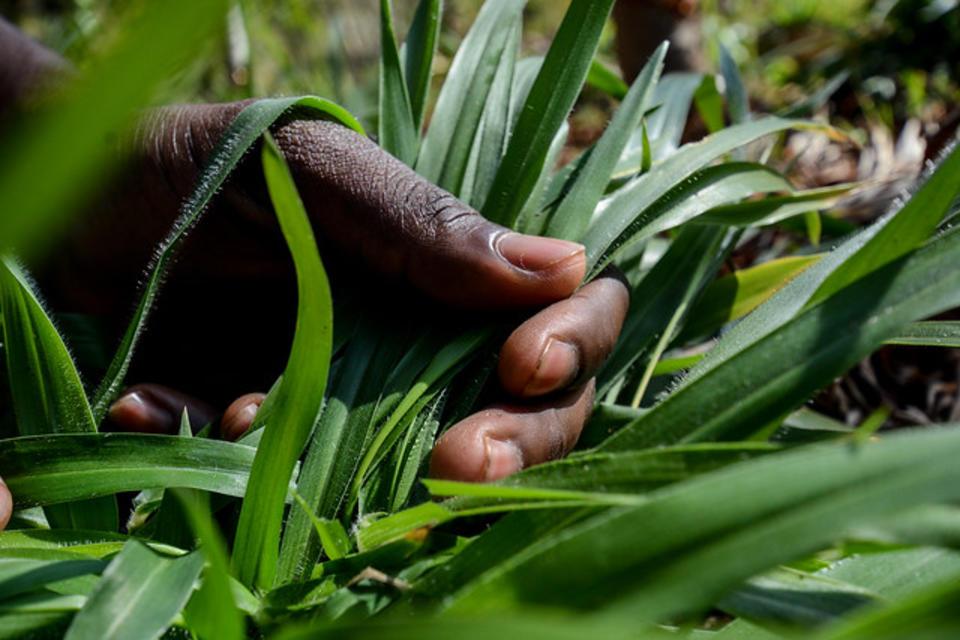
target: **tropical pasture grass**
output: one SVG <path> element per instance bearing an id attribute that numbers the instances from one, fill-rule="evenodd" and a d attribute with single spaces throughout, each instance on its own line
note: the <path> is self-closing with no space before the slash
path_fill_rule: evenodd
<path id="1" fill-rule="evenodd" d="M 803 406 L 818 390 L 885 343 L 956 348 L 957 322 L 924 320 L 960 303 L 960 236 L 948 221 L 960 188 L 960 151 L 947 152 L 911 196 L 872 225 L 841 238 L 813 221 L 854 185 L 799 191 L 774 166 L 750 154 L 754 144 L 802 127 L 832 132 L 826 124 L 750 113 L 743 85 L 729 55 L 721 55 L 724 94 L 711 76 L 662 76 L 663 45 L 629 87 L 594 58 L 611 0 L 575 0 L 544 59 L 522 58 L 519 45 L 523 0 L 486 3 L 458 49 L 435 102 L 428 95 L 442 9 L 440 0 L 420 0 L 405 43 L 398 43 L 390 0 L 381 0 L 378 138 L 384 148 L 503 225 L 584 242 L 592 278 L 613 263 L 629 281 L 633 300 L 623 334 L 598 379 L 598 401 L 580 452 L 486 486 L 425 479 L 427 458 L 437 435 L 476 407 L 489 378 L 501 326 L 446 329 L 365 314 L 334 345 L 333 322 L 359 315 L 332 298 L 308 218 L 269 129 L 290 108 L 364 131 L 357 119 L 333 103 L 313 97 L 260 100 L 245 108 L 224 136 L 150 270 L 132 319 L 103 382 L 88 396 L 66 343 L 22 268 L 9 256 L 0 264 L 3 358 L 18 432 L 0 441 L 0 471 L 18 501 L 13 527 L 0 535 L 0 636 L 65 634 L 72 638 L 155 638 L 176 627 L 202 639 L 247 636 L 388 638 L 511 635 L 577 638 L 590 631 L 612 637 L 869 638 L 956 630 L 960 425 L 894 433 L 877 432 L 882 412 L 855 429 Z M 297 329 L 287 364 L 245 439 L 232 444 L 203 437 L 98 433 L 98 426 L 124 378 L 170 262 L 238 160 L 257 143 L 269 193 L 298 275 Z M 87 176 L 75 158 L 52 178 L 51 192 L 34 199 L 4 172 L 0 191 L 10 203 L 8 248 L 42 232 L 62 198 Z M 565 120 L 586 81 L 622 101 L 604 134 L 578 158 L 558 170 L 553 159 L 565 138 Z M 798 228 L 812 243 L 825 240 L 834 248 L 818 253 L 802 240 L 762 264 L 718 276 L 727 258 L 759 227 Z M 114 130 L 158 76 L 151 69 L 129 93 L 106 91 L 111 107 L 94 126 Z M 680 143 L 689 111 L 697 110 L 712 132 L 700 141 Z M 19 142 L 29 156 L 63 125 L 47 123 Z M 139 491 L 128 527 L 119 531 L 116 494 Z M 72 119 L 93 117 L 79 88 L 63 109 Z M 723 612 L 721 629 L 704 626 L 705 613 Z M 177 24 L 161 11 L 156 38 Z M 177 37 L 201 38 L 204 22 Z"/>

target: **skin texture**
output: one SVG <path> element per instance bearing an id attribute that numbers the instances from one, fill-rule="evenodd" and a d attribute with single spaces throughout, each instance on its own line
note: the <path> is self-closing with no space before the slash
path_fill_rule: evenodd
<path id="1" fill-rule="evenodd" d="M 606 276 L 580 288 L 586 268 L 584 248 L 576 243 L 521 235 L 487 221 L 467 205 L 422 178 L 368 140 L 335 123 L 299 120 L 293 114 L 272 132 L 287 159 L 311 219 L 336 295 L 347 291 L 364 300 L 398 299 L 405 310 L 423 308 L 433 317 L 442 310 L 448 323 L 461 322 L 464 313 L 522 319 L 503 347 L 498 367 L 503 400 L 453 426 L 439 441 L 432 457 L 431 472 L 438 477 L 475 481 L 491 480 L 567 453 L 575 444 L 593 403 L 593 374 L 615 345 L 628 305 L 628 291 L 619 279 Z M 195 428 L 218 418 L 221 437 L 235 439 L 248 429 L 264 394 L 242 392 L 268 388 L 282 369 L 291 338 L 296 301 L 291 262 L 268 201 L 256 154 L 248 155 L 179 253 L 128 379 L 151 381 L 129 388 L 109 411 L 109 428 L 156 433 L 175 433 L 185 407 Z M 246 102 L 212 105 L 181 105 L 152 112 L 123 150 L 122 172 L 105 180 L 105 188 L 42 262 L 32 266 L 52 308 L 98 316 L 108 320 L 107 331 L 119 337 L 135 301 L 141 270 L 172 223 L 220 135 Z M 0 523 L 10 494 L 0 485 Z"/>

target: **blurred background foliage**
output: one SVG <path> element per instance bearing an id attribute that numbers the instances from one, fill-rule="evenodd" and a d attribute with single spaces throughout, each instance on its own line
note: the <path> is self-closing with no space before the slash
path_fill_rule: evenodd
<path id="1" fill-rule="evenodd" d="M 833 102 L 852 122 L 860 114 L 893 127 L 911 117 L 933 122 L 953 114 L 960 97 L 960 9 L 957 0 L 702 0 L 695 9 L 708 66 L 715 66 L 719 44 L 724 45 L 743 68 L 752 96 L 770 110 L 785 106 L 820 88 L 825 81 L 849 76 Z M 164 100 L 226 100 L 251 95 L 315 93 L 336 98 L 356 113 L 373 115 L 378 47 L 377 0 L 288 0 L 284 2 L 237 2 L 220 41 L 209 43 L 210 51 L 172 82 L 162 96 Z M 136 3 L 132 0 L 0 0 L 0 13 L 49 46 L 73 60 L 82 62 L 90 51 L 102 45 L 111 16 Z M 565 0 L 530 0 L 525 15 L 524 49 L 529 53 L 543 53 L 569 2 Z M 437 70 L 441 75 L 465 30 L 472 21 L 483 0 L 452 0 L 447 7 Z M 615 27 L 610 24 L 601 43 L 601 56 L 615 64 Z M 395 10 L 398 29 L 409 23 L 415 1 L 397 0 Z"/>
<path id="2" fill-rule="evenodd" d="M 729 51 L 742 70 L 756 111 L 777 112 L 812 95 L 823 115 L 848 131 L 857 148 L 811 148 L 811 140 L 794 140 L 794 153 L 805 156 L 794 177 L 807 185 L 833 184 L 888 173 L 912 180 L 922 160 L 932 157 L 953 134 L 960 119 L 960 4 L 955 0 L 657 0 L 621 0 L 621 4 L 662 4 L 684 15 L 683 22 L 693 23 L 696 39 L 681 45 L 696 50 L 692 64 L 699 71 L 716 70 L 721 45 Z M 379 46 L 377 0 L 290 0 L 283 2 L 244 1 L 236 3 L 219 40 L 208 43 L 208 51 L 164 87 L 157 102 L 220 101 L 253 96 L 314 93 L 335 99 L 361 118 L 369 130 L 375 130 L 376 74 Z M 81 65 L 91 52 L 109 40 L 110 18 L 140 0 L 0 0 L 0 13 L 49 46 Z M 525 11 L 523 47 L 528 54 L 543 54 L 569 2 L 565 0 L 530 0 Z M 606 124 L 613 103 L 604 93 L 586 91 L 573 118 L 567 159 L 594 140 Z M 434 82 L 439 86 L 453 53 L 483 0 L 453 0 L 447 4 Z M 610 22 L 600 43 L 600 58 L 613 68 L 618 64 L 617 41 L 659 41 L 676 33 L 637 34 L 637 24 Z M 415 0 L 396 0 L 394 17 L 401 36 L 412 15 Z M 664 31 L 662 23 L 647 28 Z"/>

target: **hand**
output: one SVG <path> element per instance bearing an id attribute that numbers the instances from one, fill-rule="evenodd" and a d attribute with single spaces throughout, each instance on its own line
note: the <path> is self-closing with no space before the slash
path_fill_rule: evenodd
<path id="1" fill-rule="evenodd" d="M 335 286 L 341 275 L 353 278 L 360 263 L 377 275 L 360 278 L 373 297 L 403 281 L 446 306 L 487 311 L 541 309 L 515 329 L 502 348 L 498 374 L 507 399 L 454 425 L 436 444 L 431 465 L 433 475 L 464 480 L 492 480 L 567 453 L 575 444 L 593 403 L 593 375 L 614 346 L 628 306 L 628 290 L 617 278 L 601 278 L 578 290 L 587 266 L 582 246 L 564 241 L 521 235 L 491 223 L 360 136 L 332 122 L 291 121 L 273 133 L 289 163 L 313 223 Z M 186 243 L 137 360 L 136 378 L 167 383 L 223 407 L 237 390 L 265 388 L 281 369 L 289 338 L 293 304 L 289 258 L 267 202 L 256 158 L 240 169 L 218 202 Z M 55 307 L 123 318 L 132 301 L 133 278 L 175 216 L 177 205 L 191 190 L 200 165 L 242 104 L 173 107 L 159 113 L 138 137 L 139 157 L 128 168 L 123 186 L 80 225 L 42 275 Z M 164 387 L 134 387 L 113 406 L 109 418 L 121 429 L 173 432 L 185 405 L 202 421 L 216 412 Z M 232 403 L 224 414 L 221 431 L 234 439 L 247 428 L 263 395 L 247 395 Z"/>

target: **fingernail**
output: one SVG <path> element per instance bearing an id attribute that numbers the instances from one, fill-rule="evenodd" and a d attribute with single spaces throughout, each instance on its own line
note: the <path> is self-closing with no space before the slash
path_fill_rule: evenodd
<path id="1" fill-rule="evenodd" d="M 539 358 L 536 370 L 530 380 L 524 388 L 524 395 L 541 395 L 562 388 L 571 382 L 577 375 L 579 368 L 579 351 L 574 345 L 556 338 L 550 338 Z"/>
<path id="2" fill-rule="evenodd" d="M 498 241 L 496 246 L 497 250 L 503 258 L 516 267 L 528 271 L 538 272 L 546 270 L 585 251 L 583 245 L 569 241 L 531 236 L 515 233 L 505 233 Z"/>
<path id="3" fill-rule="evenodd" d="M 259 409 L 259 404 L 255 402 L 250 402 L 224 420 L 221 425 L 221 431 L 229 440 L 235 440 L 243 436 L 250 427 Z"/>
<path id="4" fill-rule="evenodd" d="M 155 403 L 148 401 L 146 397 L 139 392 L 132 392 L 122 397 L 112 405 L 109 411 L 109 417 L 115 422 L 128 429 L 145 432 L 156 433 L 170 433 L 175 426 L 175 418 Z"/>
<path id="5" fill-rule="evenodd" d="M 493 481 L 503 478 L 519 471 L 523 468 L 523 461 L 521 452 L 512 442 L 485 438 L 486 452 L 485 481 Z"/>

